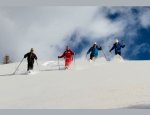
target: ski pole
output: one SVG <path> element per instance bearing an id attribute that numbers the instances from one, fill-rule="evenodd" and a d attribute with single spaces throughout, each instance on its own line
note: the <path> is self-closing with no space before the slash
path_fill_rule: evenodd
<path id="1" fill-rule="evenodd" d="M 59 71 L 60 69 L 59 58 L 58 57 L 58 61 Z"/>
<path id="2" fill-rule="evenodd" d="M 36 59 L 36 62 L 39 70 L 40 71 L 39 65 L 37 61 Z"/>
<path id="3" fill-rule="evenodd" d="M 75 64 L 75 55 L 73 56 L 74 60 L 74 66 Z"/>
<path id="4" fill-rule="evenodd" d="M 20 63 L 17 67 L 13 74 L 15 74 L 18 69 L 23 61 L 25 59 L 23 58 Z"/>
<path id="5" fill-rule="evenodd" d="M 104 56 L 106 60 L 107 62 L 108 60 L 103 50 L 102 51 Z"/>

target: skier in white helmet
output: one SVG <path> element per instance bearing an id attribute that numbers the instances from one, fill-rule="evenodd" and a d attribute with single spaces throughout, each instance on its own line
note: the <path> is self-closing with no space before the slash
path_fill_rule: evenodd
<path id="1" fill-rule="evenodd" d="M 120 55 L 121 57 L 121 49 L 125 47 L 125 45 L 122 45 L 117 38 L 116 40 L 115 38 L 115 44 L 114 42 L 112 49 L 111 47 L 110 52 L 113 50 L 115 50 L 115 55 Z"/>

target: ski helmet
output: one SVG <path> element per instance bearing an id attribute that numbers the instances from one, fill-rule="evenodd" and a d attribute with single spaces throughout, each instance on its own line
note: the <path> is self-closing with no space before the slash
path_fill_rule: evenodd
<path id="1" fill-rule="evenodd" d="M 66 50 L 69 50 L 69 46 L 66 46 Z"/>
<path id="2" fill-rule="evenodd" d="M 32 51 L 33 53 L 34 49 L 32 47 L 30 51 Z"/>
<path id="3" fill-rule="evenodd" d="M 98 44 L 96 43 L 95 41 L 94 45 Z"/>
<path id="4" fill-rule="evenodd" d="M 120 41 L 117 39 L 116 38 L 115 43 L 118 43 Z"/>

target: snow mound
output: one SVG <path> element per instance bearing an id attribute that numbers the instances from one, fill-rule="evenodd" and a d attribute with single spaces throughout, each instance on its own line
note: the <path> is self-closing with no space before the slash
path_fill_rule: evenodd
<path id="1" fill-rule="evenodd" d="M 45 62 L 41 65 L 44 66 L 55 65 L 59 63 L 55 61 L 48 61 L 46 62 Z"/>
<path id="2" fill-rule="evenodd" d="M 53 61 L 39 62 L 39 66 L 41 71 L 39 71 L 36 62 L 34 65 L 34 69 L 33 73 L 28 75 L 26 72 L 27 67 L 27 63 L 23 62 L 16 73 L 17 74 L 12 74 L 15 70 L 19 63 L 8 64 L 4 65 L 0 65 L 0 91 L 1 95 L 0 102 L 0 109 L 102 109 L 125 108 L 130 108 L 135 107 L 139 105 L 150 105 L 150 82 L 149 71 L 150 61 L 123 61 L 126 63 L 118 63 L 118 61 L 114 61 L 119 59 L 115 56 L 113 61 L 107 61 L 106 62 L 105 58 L 99 58 L 91 63 L 84 59 L 78 59 L 72 63 L 72 67 L 68 70 L 63 70 L 64 65 L 64 61 L 60 59 L 60 71 L 57 61 Z"/>

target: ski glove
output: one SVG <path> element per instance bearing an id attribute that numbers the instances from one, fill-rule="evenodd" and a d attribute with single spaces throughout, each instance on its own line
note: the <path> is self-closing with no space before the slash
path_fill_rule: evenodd
<path id="1" fill-rule="evenodd" d="M 101 46 L 100 48 L 102 50 L 103 50 Z"/>

